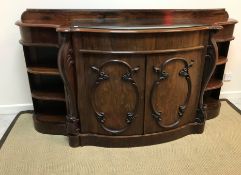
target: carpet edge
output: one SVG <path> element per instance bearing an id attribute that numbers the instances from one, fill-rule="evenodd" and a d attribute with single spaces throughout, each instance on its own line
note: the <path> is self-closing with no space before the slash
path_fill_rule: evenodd
<path id="1" fill-rule="evenodd" d="M 228 103 L 233 109 L 241 115 L 241 109 L 240 109 L 229 100 L 225 98 L 221 98 L 223 99 L 220 99 L 220 101 L 224 101 Z"/>
<path id="2" fill-rule="evenodd" d="M 15 124 L 19 117 L 23 114 L 28 113 L 32 114 L 33 112 L 33 110 L 28 110 L 24 111 L 21 111 L 16 115 L 11 123 L 4 134 L 0 140 L 0 151 L 5 142 L 8 136 Z"/>
<path id="3" fill-rule="evenodd" d="M 32 114 L 35 111 L 31 110 L 26 110 L 28 111 L 21 111 L 16 115 L 14 119 L 9 126 L 4 134 L 0 140 L 0 151 L 5 142 L 9 134 L 17 121 L 19 117 L 23 114 L 28 113 Z M 230 106 L 237 112 L 241 115 L 241 110 L 237 107 L 229 100 L 225 98 L 221 99 L 220 100 L 220 101 L 224 101 L 228 103 L 229 105 Z"/>

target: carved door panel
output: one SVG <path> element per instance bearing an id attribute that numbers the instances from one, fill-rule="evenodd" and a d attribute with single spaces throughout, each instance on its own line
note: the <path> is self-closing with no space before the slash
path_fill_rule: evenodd
<path id="1" fill-rule="evenodd" d="M 203 64 L 201 60 L 202 58 L 202 50 L 196 50 L 198 51 L 193 51 L 181 53 L 170 54 L 151 56 L 147 56 L 146 79 L 146 84 L 145 107 L 144 132 L 149 133 L 164 131 L 174 129 L 181 126 L 191 123 L 195 121 L 197 105 L 200 94 L 200 86 L 202 75 Z"/>
<path id="2" fill-rule="evenodd" d="M 78 104 L 81 126 L 81 133 L 92 133 L 106 135 L 124 135 L 143 134 L 144 93 L 145 73 L 145 57 L 138 56 L 118 55 L 104 54 L 100 55 L 94 54 L 88 54 L 86 53 L 79 56 L 81 57 L 76 60 L 76 64 L 78 89 Z"/>

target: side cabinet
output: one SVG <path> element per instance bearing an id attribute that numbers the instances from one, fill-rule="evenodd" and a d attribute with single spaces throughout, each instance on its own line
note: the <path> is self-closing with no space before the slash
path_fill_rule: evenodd
<path id="1" fill-rule="evenodd" d="M 223 29 L 214 36 L 214 38 L 217 44 L 218 48 L 218 59 L 216 63 L 216 67 L 214 72 L 205 90 L 204 98 L 204 102 L 207 106 L 207 119 L 211 119 L 218 116 L 220 111 L 221 103 L 219 99 L 220 98 L 220 94 L 221 88 L 223 84 L 223 77 L 225 69 L 226 64 L 230 58 L 228 56 L 229 49 L 231 42 L 231 41 L 235 39 L 233 35 L 234 29 L 237 22 L 237 21 L 233 19 L 229 19 L 228 21 L 223 23 L 223 22 L 217 24 L 223 26 Z"/>
<path id="2" fill-rule="evenodd" d="M 34 126 L 36 130 L 42 133 L 55 134 L 62 135 L 66 135 L 66 112 L 67 114 L 64 89 L 64 85 L 59 72 L 57 64 L 59 48 L 58 34 L 55 28 L 45 27 L 44 26 L 40 27 L 34 25 L 26 26 L 23 23 L 19 22 L 16 24 L 20 26 L 21 38 L 20 42 L 23 46 L 28 76 L 31 92 L 34 109 L 33 117 L 34 121 Z"/>

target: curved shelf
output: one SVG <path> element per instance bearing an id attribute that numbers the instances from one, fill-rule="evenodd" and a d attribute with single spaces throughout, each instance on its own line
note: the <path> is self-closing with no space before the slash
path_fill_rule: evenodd
<path id="1" fill-rule="evenodd" d="M 24 42 L 23 40 L 19 40 L 19 43 L 23 45 L 24 46 L 38 46 L 42 47 L 40 46 L 45 47 L 54 47 L 59 48 L 59 45 L 58 44 L 50 43 L 34 43 Z"/>
<path id="2" fill-rule="evenodd" d="M 207 118 L 208 120 L 213 118 L 217 117 L 220 111 L 221 103 L 219 99 L 215 99 L 211 97 L 206 97 L 208 98 L 204 98 L 204 104 L 207 105 L 207 109 L 206 110 L 207 114 Z"/>
<path id="3" fill-rule="evenodd" d="M 39 121 L 45 122 L 56 123 L 64 123 L 66 122 L 65 117 L 65 115 L 60 115 L 48 114 L 42 113 L 39 113 L 35 114 L 35 115 Z"/>
<path id="4" fill-rule="evenodd" d="M 38 23 L 34 24 L 36 23 L 32 24 L 34 23 L 26 23 L 20 20 L 19 20 L 15 22 L 15 25 L 25 27 L 35 27 L 50 28 L 56 28 L 60 26 L 57 24 L 50 24 L 46 23 L 40 24 L 42 23 L 36 24 Z"/>
<path id="5" fill-rule="evenodd" d="M 218 43 L 223 42 L 231 41 L 235 39 L 235 37 L 232 37 L 228 38 L 217 38 L 214 40 Z"/>
<path id="6" fill-rule="evenodd" d="M 38 74 L 45 75 L 60 75 L 59 70 L 57 68 L 41 67 L 28 67 L 27 70 L 28 73 L 35 74 L 40 75 Z"/>
<path id="7" fill-rule="evenodd" d="M 211 79 L 208 84 L 205 90 L 206 91 L 217 89 L 222 87 L 223 83 L 222 80 L 212 79 Z"/>
<path id="8" fill-rule="evenodd" d="M 217 65 L 221 65 L 225 64 L 228 60 L 226 57 L 222 56 L 221 55 L 218 59 L 217 63 L 215 64 Z"/>
<path id="9" fill-rule="evenodd" d="M 65 101 L 65 97 L 64 93 L 58 92 L 53 92 L 39 91 L 33 90 L 32 93 L 32 97 L 36 99 L 43 100 L 48 100 L 59 101 L 63 101 L 63 102 Z"/>
<path id="10" fill-rule="evenodd" d="M 35 113 L 34 115 L 33 113 L 34 125 L 35 129 L 39 132 L 46 134 L 62 135 L 66 135 L 66 124 L 65 115 L 55 115 L 51 114 Z"/>
<path id="11" fill-rule="evenodd" d="M 137 51 L 133 50 L 128 50 L 130 51 L 126 50 L 120 51 L 104 50 L 95 50 L 83 49 L 79 49 L 79 52 L 82 53 L 100 54 L 149 54 L 166 53 L 179 52 L 184 51 L 182 52 L 186 51 L 199 50 L 204 49 L 204 46 L 200 45 L 198 46 L 189 47 L 183 48 L 172 49 L 152 50 L 140 50 L 142 51 L 135 50 Z"/>

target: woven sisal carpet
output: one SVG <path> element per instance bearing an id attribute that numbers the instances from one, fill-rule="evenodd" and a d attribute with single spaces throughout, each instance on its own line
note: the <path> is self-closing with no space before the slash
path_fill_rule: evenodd
<path id="1" fill-rule="evenodd" d="M 118 174 L 123 175 L 127 174 L 150 175 L 164 175 L 169 174 L 174 175 L 178 174 L 185 175 L 241 175 L 241 115 L 233 109 L 227 102 L 222 102 L 221 114 L 217 118 L 207 121 L 206 127 L 204 133 L 200 135 L 190 135 L 174 141 L 162 144 L 151 146 L 131 148 L 107 148 L 88 146 L 76 148 L 72 148 L 68 146 L 67 138 L 63 136 L 56 136 L 40 134 L 34 130 L 32 120 L 30 114 L 22 114 L 17 121 L 11 131 L 4 143 L 0 151 L 0 175 L 52 175 L 56 174 L 84 175 L 88 174 L 92 175 L 114 175 Z"/>

